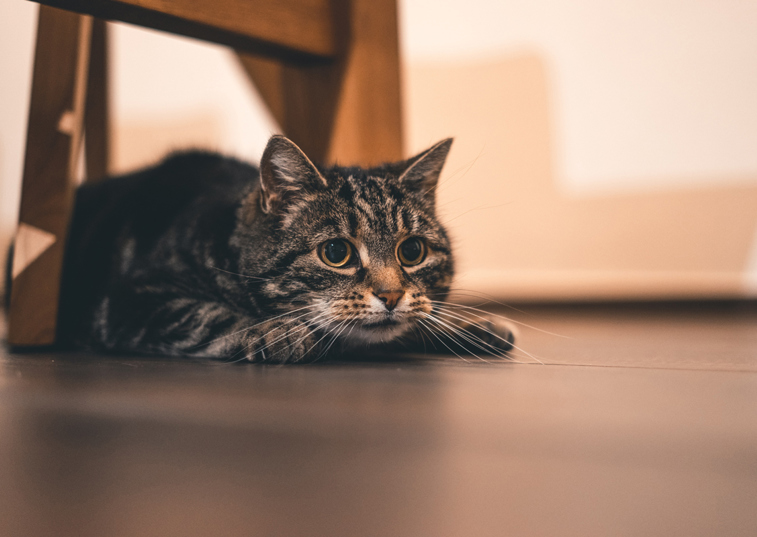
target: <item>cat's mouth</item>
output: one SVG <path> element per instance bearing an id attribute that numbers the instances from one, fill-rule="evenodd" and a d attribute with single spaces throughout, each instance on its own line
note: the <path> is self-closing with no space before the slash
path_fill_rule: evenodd
<path id="1" fill-rule="evenodd" d="M 364 322 L 362 325 L 363 328 L 370 329 L 382 329 L 396 327 L 403 323 L 393 318 L 386 317 L 386 318 L 371 322 L 372 321 Z"/>

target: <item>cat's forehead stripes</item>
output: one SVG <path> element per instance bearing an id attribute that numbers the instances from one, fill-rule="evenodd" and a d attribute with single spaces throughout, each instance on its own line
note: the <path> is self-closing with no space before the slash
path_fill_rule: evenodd
<path id="1" fill-rule="evenodd" d="M 352 205 L 361 226 L 369 230 L 382 230 L 396 236 L 403 233 L 417 230 L 419 221 L 403 204 L 406 197 L 393 177 L 383 177 L 372 175 L 365 175 L 359 176 L 351 175 L 345 180 L 350 186 L 349 191 L 353 194 Z"/>

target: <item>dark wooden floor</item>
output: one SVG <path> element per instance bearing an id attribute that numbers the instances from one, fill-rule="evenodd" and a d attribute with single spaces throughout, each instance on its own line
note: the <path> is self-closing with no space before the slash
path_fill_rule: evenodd
<path id="1" fill-rule="evenodd" d="M 547 365 L 467 362 L 458 359 L 387 356 L 352 362 L 289 367 L 209 364 L 204 362 L 40 353 L 15 356 L 0 350 L 0 535 L 5 536 L 390 536 L 632 536 L 757 536 L 757 312 L 750 306 L 530 308 L 514 317 L 557 336 L 524 327 L 518 345 Z"/>

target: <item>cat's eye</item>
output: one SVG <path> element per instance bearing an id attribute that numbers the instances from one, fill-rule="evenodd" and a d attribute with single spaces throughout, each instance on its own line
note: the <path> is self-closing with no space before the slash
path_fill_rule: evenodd
<path id="1" fill-rule="evenodd" d="M 402 265 L 407 266 L 412 266 L 420 264 L 424 260 L 426 253 L 426 247 L 424 242 L 418 238 L 410 238 L 401 243 L 398 248 L 398 257 Z"/>
<path id="2" fill-rule="evenodd" d="M 349 242 L 341 239 L 331 239 L 322 244 L 319 249 L 319 255 L 322 261 L 329 266 L 337 268 L 343 267 L 349 263 L 353 254 L 353 249 Z"/>

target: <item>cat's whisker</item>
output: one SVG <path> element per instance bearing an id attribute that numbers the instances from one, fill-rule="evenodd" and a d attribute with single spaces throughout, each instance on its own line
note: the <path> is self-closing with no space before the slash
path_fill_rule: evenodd
<path id="1" fill-rule="evenodd" d="M 357 322 L 354 322 L 350 328 L 349 332 L 347 333 L 345 337 L 349 338 L 350 334 L 351 335 L 354 328 L 357 324 Z"/>
<path id="2" fill-rule="evenodd" d="M 421 336 L 424 344 L 424 352 L 426 351 L 425 344 L 425 333 L 429 330 L 421 324 L 420 319 L 416 319 L 413 328 L 416 329 Z M 429 343 L 435 351 L 437 348 L 433 340 L 429 339 Z"/>
<path id="3" fill-rule="evenodd" d="M 513 348 L 525 353 L 528 354 L 525 350 L 521 349 L 512 342 L 504 338 L 495 332 L 494 332 L 482 324 L 470 318 L 458 314 L 459 312 L 454 312 L 442 307 L 437 307 L 435 310 L 438 314 L 447 316 L 460 321 L 467 322 L 502 341 L 509 344 Z M 486 321 L 490 321 L 485 317 L 468 312 L 461 312 Z M 533 359 L 541 363 L 539 359 L 529 354 Z"/>
<path id="4" fill-rule="evenodd" d="M 417 323 L 412 325 L 411 329 L 412 333 L 417 335 L 420 339 L 421 343 L 423 344 L 423 348 L 424 354 L 427 353 L 426 341 L 425 336 L 423 332 Z M 407 346 L 407 340 L 400 340 L 406 348 Z"/>
<path id="5" fill-rule="evenodd" d="M 508 351 L 504 351 L 493 346 L 490 343 L 483 340 L 478 336 L 463 328 L 459 328 L 467 333 L 472 337 L 491 348 L 490 352 L 512 363 L 524 364 L 533 363 L 534 360 L 540 364 L 545 365 L 539 360 L 535 356 L 529 355 L 532 361 L 528 362 L 523 362 L 518 360 L 514 360 L 514 357 L 526 357 L 525 351 L 520 351 L 523 353 L 519 354 L 511 351 L 515 349 L 521 350 L 510 342 L 512 349 Z M 502 338 L 481 326 L 479 325 L 475 325 L 488 333 L 502 339 Z M 472 324 L 474 324 L 470 320 L 466 320 Z"/>
<path id="6" fill-rule="evenodd" d="M 455 330 L 434 318 L 428 318 L 431 322 L 439 326 L 439 332 L 449 339 L 451 343 L 458 346 L 466 352 L 480 361 L 487 363 L 490 363 L 482 358 L 462 342 L 467 341 L 470 343 L 465 337 L 461 335 Z"/>
<path id="7" fill-rule="evenodd" d="M 336 332 L 334 334 L 330 341 L 322 353 L 323 356 L 327 356 L 329 351 L 337 340 L 347 327 L 355 323 L 357 319 L 349 320 L 342 323 L 343 326 Z"/>
<path id="8" fill-rule="evenodd" d="M 357 323 L 361 318 L 357 316 L 353 316 L 352 318 L 348 318 L 346 323 L 343 328 L 342 328 L 337 332 L 326 350 L 328 351 L 335 342 L 338 337 L 340 337 L 343 332 L 349 327 L 352 329 Z"/>
<path id="9" fill-rule="evenodd" d="M 458 326 L 453 323 L 432 315 L 429 316 L 437 322 L 441 322 L 451 330 L 453 330 L 457 335 L 470 343 L 480 350 L 485 353 L 494 355 L 506 360 L 510 360 L 510 356 L 508 352 L 493 345 L 464 327 Z"/>
<path id="10" fill-rule="evenodd" d="M 516 357 L 525 357 L 526 352 L 522 351 L 524 354 L 517 354 L 512 352 L 512 350 L 504 351 L 493 346 L 489 343 L 483 340 L 478 336 L 463 328 L 455 327 L 471 336 L 491 349 L 484 349 L 479 345 L 476 344 L 468 338 L 466 339 L 483 351 L 497 356 L 511 363 L 522 364 L 533 364 L 535 361 L 543 365 L 545 365 L 535 357 L 531 355 L 529 355 L 532 361 L 526 362 L 513 359 Z M 512 348 L 517 348 L 511 342 Z M 496 336 L 496 334 L 489 333 Z"/>
<path id="11" fill-rule="evenodd" d="M 213 339 L 207 342 L 195 345 L 187 348 L 189 351 L 200 348 L 204 346 L 208 346 L 212 344 L 225 339 L 244 332 L 247 332 L 263 323 L 278 319 L 306 309 L 312 309 L 316 306 L 306 306 L 304 307 L 289 311 L 271 318 L 267 318 L 254 324 L 238 330 Z M 293 318 L 292 320 L 296 320 L 309 314 L 310 312 L 305 313 Z"/>
<path id="12" fill-rule="evenodd" d="M 545 365 L 540 359 L 514 344 L 514 342 L 509 341 L 479 323 L 468 318 L 463 317 L 441 308 L 437 308 L 437 312 L 462 321 L 470 323 L 493 336 L 509 344 L 513 348 L 518 350 L 525 354 L 541 365 Z M 469 314 L 484 320 L 489 320 L 484 317 L 467 312 Z"/>
<path id="13" fill-rule="evenodd" d="M 271 278 L 263 278 L 255 276 L 232 272 L 221 268 L 210 265 L 205 265 L 209 268 L 222 272 L 232 275 L 254 280 L 266 282 L 271 280 Z"/>
<path id="14" fill-rule="evenodd" d="M 335 333 L 341 327 L 345 327 L 349 323 L 358 319 L 352 317 L 348 317 L 341 321 L 335 328 L 327 326 L 331 323 L 326 322 L 326 329 L 324 335 L 306 352 L 309 352 L 328 336 L 332 336 L 331 340 L 313 361 L 313 363 L 319 360 L 326 355 L 341 332 Z"/>
<path id="15" fill-rule="evenodd" d="M 438 296 L 458 296 L 478 298 L 485 302 L 476 305 L 476 307 L 492 303 L 515 311 L 522 314 L 528 315 L 527 312 L 506 303 L 498 300 L 491 294 L 475 290 L 460 288 L 451 288 L 446 291 L 435 293 L 427 293 L 427 297 Z"/>
<path id="16" fill-rule="evenodd" d="M 497 355 L 496 350 L 493 352 L 482 347 L 464 333 L 462 332 L 466 332 L 482 342 L 484 342 L 469 332 L 444 321 L 431 315 L 427 315 L 427 318 L 445 328 L 449 332 L 451 332 L 459 338 L 475 346 L 483 352 Z M 465 349 L 475 357 L 488 364 L 492 364 L 490 362 L 479 356 L 474 352 L 469 349 Z M 451 336 L 452 340 L 463 348 L 467 346 L 461 344 L 458 340 Z"/>
<path id="17" fill-rule="evenodd" d="M 327 337 L 331 335 L 331 333 L 328 328 L 329 321 L 319 327 L 319 329 L 326 328 L 323 335 L 305 352 L 305 356 L 315 349 L 317 345 Z M 321 351 L 311 363 L 315 363 L 324 355 L 324 351 Z"/>
<path id="18" fill-rule="evenodd" d="M 493 336 L 507 344 L 512 345 L 512 342 L 487 328 L 483 325 L 469 318 L 459 315 L 453 313 L 443 308 L 438 308 L 434 310 L 438 314 L 444 315 L 470 324 Z"/>
<path id="19" fill-rule="evenodd" d="M 427 328 L 431 335 L 435 337 L 438 341 L 452 353 L 465 362 L 470 363 L 469 361 L 464 358 L 445 343 L 434 331 L 433 327 L 422 320 L 418 318 L 418 323 L 419 323 Z"/>
<path id="20" fill-rule="evenodd" d="M 268 343 L 255 351 L 261 353 L 265 362 L 265 350 L 269 349 L 275 344 L 283 340 L 288 338 L 292 335 L 302 331 L 306 331 L 303 340 L 308 334 L 308 327 L 305 325 L 301 325 L 290 328 L 283 334 L 274 340 Z M 261 335 L 257 340 L 247 347 L 248 348 L 252 345 L 264 338 Z M 282 363 L 286 361 L 285 359 Z"/>
<path id="21" fill-rule="evenodd" d="M 429 328 L 423 324 L 422 324 L 419 319 L 416 325 L 420 333 L 429 332 Z M 433 339 L 429 338 L 429 343 L 436 352 L 437 348 L 437 347 Z"/>
<path id="22" fill-rule="evenodd" d="M 286 338 L 296 332 L 308 329 L 308 325 L 297 325 L 289 329 L 282 335 L 255 351 L 263 356 L 263 361 L 266 361 L 265 356 L 265 351 L 273 345 Z M 260 336 L 251 342 L 242 349 L 236 353 L 232 357 L 241 352 L 245 354 L 248 349 L 262 340 L 265 336 Z M 310 314 L 310 312 L 306 312 L 306 313 L 294 318 L 286 320 L 283 324 L 287 324 L 296 321 L 300 318 Z M 247 359 L 245 355 L 242 358 L 228 363 L 235 363 Z M 317 319 L 327 315 L 325 312 L 315 317 Z"/>
<path id="23" fill-rule="evenodd" d="M 457 337 L 442 325 L 434 320 L 434 323 L 429 325 L 432 326 L 437 325 L 437 333 L 449 340 L 451 344 L 456 345 L 471 355 L 476 357 L 477 359 L 481 360 L 481 358 L 469 349 L 468 349 L 459 341 Z M 455 353 L 458 357 L 462 358 L 462 356 L 453 350 L 447 345 L 444 346 L 448 348 L 447 349 Z M 467 360 L 463 358 L 466 363 L 472 363 Z M 445 342 L 442 340 L 443 344 Z"/>
<path id="24" fill-rule="evenodd" d="M 330 335 L 330 331 L 329 326 L 331 323 L 331 319 L 327 319 L 317 324 L 319 325 L 314 327 L 312 325 L 310 326 L 313 332 L 317 332 L 325 328 L 324 334 L 309 348 L 304 352 L 303 357 L 310 353 L 313 349 L 317 347 L 320 342 Z M 321 357 L 320 353 L 313 362 L 317 361 Z M 348 321 L 346 320 L 341 322 L 344 323 Z M 304 338 L 300 340 L 301 342 Z"/>
<path id="25" fill-rule="evenodd" d="M 507 202 L 502 204 L 494 205 L 482 205 L 475 207 L 469 209 L 451 218 L 445 219 L 445 224 L 448 224 L 453 221 L 469 213 L 474 211 L 491 209 L 496 208 L 500 208 L 511 204 L 514 202 Z"/>
<path id="26" fill-rule="evenodd" d="M 567 339 L 574 339 L 569 336 L 564 335 L 551 332 L 520 321 L 475 307 L 449 302 L 433 300 L 429 301 L 435 305 L 442 305 L 457 309 L 461 309 L 479 312 L 488 316 L 492 316 L 545 334 Z M 470 314 L 482 319 L 486 319 L 487 318 L 470 312 Z"/>
<path id="27" fill-rule="evenodd" d="M 534 365 L 534 362 L 532 360 L 526 361 L 515 359 L 516 358 L 523 358 L 523 359 L 527 358 L 524 354 L 516 352 L 512 352 L 514 353 L 511 353 L 511 358 L 509 358 L 509 361 L 514 364 L 527 365 Z"/>
<path id="28" fill-rule="evenodd" d="M 464 164 L 438 183 L 437 187 L 437 191 L 450 185 L 457 180 L 466 176 L 482 155 L 484 151 L 484 147 L 482 147 L 477 156 L 468 163 Z M 462 170 L 462 175 L 458 175 Z M 427 190 L 424 194 L 428 194 Z"/>
<path id="29" fill-rule="evenodd" d="M 454 199 L 445 201 L 444 203 L 438 204 L 436 206 L 437 211 L 438 211 L 443 208 L 455 203 L 464 198 L 460 197 L 459 197 Z"/>

